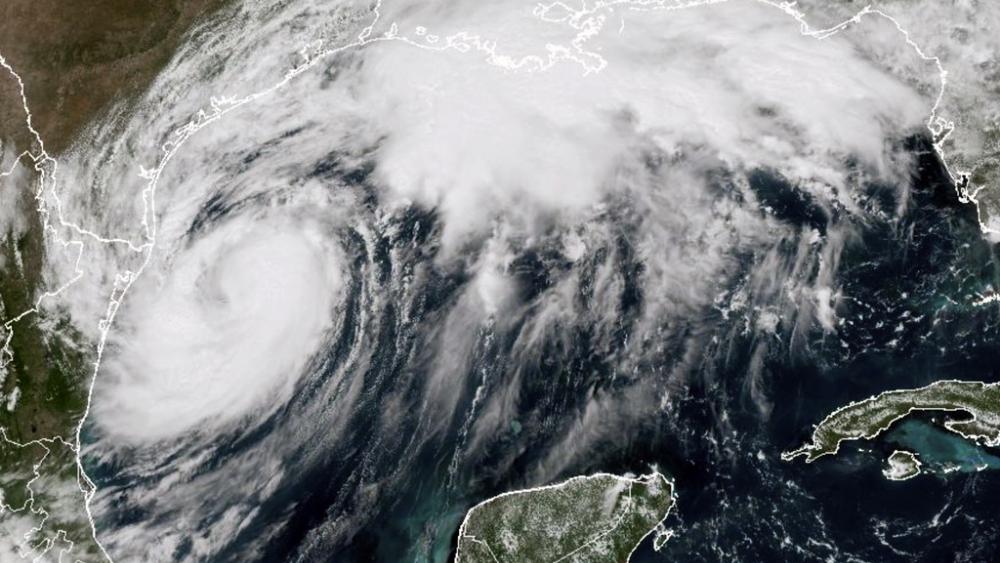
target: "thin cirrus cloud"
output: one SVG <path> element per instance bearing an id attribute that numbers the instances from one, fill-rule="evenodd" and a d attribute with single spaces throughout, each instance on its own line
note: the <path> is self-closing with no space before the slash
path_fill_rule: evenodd
<path id="1" fill-rule="evenodd" d="M 564 25 L 542 21 L 518 3 L 449 9 L 383 7 L 382 23 L 490 39 L 492 51 L 428 48 L 427 40 L 375 42 L 331 59 L 326 72 L 316 67 L 277 92 L 245 106 L 196 134 L 166 168 L 157 188 L 157 246 L 149 269 L 128 295 L 112 335 L 96 397 L 95 420 L 109 432 L 149 441 L 170 437 L 205 422 L 226 423 L 288 399 L 308 358 L 319 348 L 341 296 L 335 240 L 323 240 L 335 227 L 349 223 L 355 199 L 317 197 L 317 180 L 302 179 L 306 170 L 331 154 L 368 154 L 384 207 L 412 202 L 439 210 L 446 256 L 472 237 L 499 233 L 518 237 L 551 227 L 580 225 L 605 198 L 628 193 L 650 216 L 637 243 L 647 264 L 650 316 L 702 305 L 714 296 L 713 280 L 729 265 L 734 249 L 766 239 L 767 222 L 744 209 L 722 213 L 704 174 L 708 168 L 772 169 L 825 204 L 852 207 L 846 162 L 851 159 L 905 186 L 905 173 L 896 177 L 890 141 L 915 132 L 927 116 L 929 100 L 862 56 L 845 35 L 821 40 L 801 35 L 799 23 L 780 10 L 760 2 L 735 1 L 681 10 L 618 12 L 584 46 L 604 60 L 600 72 L 586 72 L 587 61 L 560 60 L 550 66 L 522 63 L 577 33 Z M 495 314 L 509 287 L 497 243 L 475 268 L 485 314 Z M 234 211 L 196 237 L 190 227 L 207 202 L 223 193 L 230 200 L 262 201 L 279 193 L 286 199 L 262 212 Z M 160 76 L 155 87 L 172 93 L 193 80 L 181 71 L 201 68 L 190 55 Z M 166 105 L 166 115 L 212 93 L 191 88 Z M 156 130 L 135 122 L 121 141 L 135 147 Z M 279 217 L 307 205 L 318 227 L 306 236 L 309 222 Z M 556 319 L 565 291 L 540 304 Z M 687 241 L 708 236 L 710 245 L 687 249 Z M 826 326 L 831 324 L 829 303 L 818 303 Z M 438 358 L 443 371 L 462 358 Z M 668 163 L 650 171 L 650 154 Z M 71 172 L 87 173 L 82 163 L 69 163 Z M 448 346 L 441 352 L 461 355 L 462 347 Z M 826 286 L 815 288 L 816 295 L 831 295 Z M 148 100 L 164 99 L 155 88 Z"/>
<path id="2" fill-rule="evenodd" d="M 608 202 L 627 197 L 640 219 L 631 242 L 644 266 L 640 283 L 646 297 L 636 342 L 665 319 L 680 319 L 712 303 L 740 251 L 769 248 L 776 236 L 801 236 L 803 253 L 815 247 L 826 267 L 796 290 L 799 318 L 785 320 L 835 327 L 835 263 L 846 233 L 831 231 L 825 238 L 783 227 L 760 213 L 744 185 L 744 200 L 718 195 L 710 172 L 725 169 L 735 177 L 766 168 L 812 196 L 820 208 L 856 213 L 851 176 L 861 169 L 906 191 L 909 177 L 892 142 L 920 131 L 934 100 L 866 58 L 856 44 L 868 30 L 905 51 L 905 42 L 868 23 L 822 40 L 802 35 L 799 22 L 772 5 L 745 0 L 677 10 L 611 11 L 579 52 L 569 47 L 578 31 L 564 23 L 540 20 L 530 3 L 384 3 L 375 36 L 395 26 L 401 39 L 378 41 L 332 56 L 273 93 L 235 110 L 190 138 L 164 170 L 156 192 L 157 234 L 151 262 L 126 297 L 116 320 L 95 389 L 92 422 L 107 439 L 90 450 L 114 450 L 119 442 L 150 447 L 143 460 L 156 466 L 152 444 L 197 440 L 265 417 L 292 399 L 338 328 L 353 276 L 342 233 L 353 228 L 364 239 L 395 211 L 415 206 L 435 210 L 441 225 L 441 261 L 464 261 L 473 281 L 425 333 L 438 335 L 417 415 L 426 429 L 439 429 L 457 415 L 456 392 L 480 325 L 526 315 L 510 265 L 515 253 L 556 231 L 567 263 L 585 262 L 614 236 L 615 226 L 600 214 Z M 94 128 L 94 140 L 115 158 L 91 159 L 78 150 L 62 166 L 73 190 L 65 196 L 66 214 L 103 233 L 125 224 L 141 240 L 141 183 L 133 178 L 138 164 L 151 165 L 165 139 L 213 95 L 246 94 L 275 84 L 313 34 L 347 43 L 367 21 L 368 11 L 326 6 L 325 17 L 306 17 L 319 7 L 293 1 L 270 12 L 250 2 L 208 34 L 195 35 L 156 82 L 131 120 Z M 364 392 L 353 373 L 333 377 L 346 391 L 330 409 L 316 403 L 289 412 L 290 422 L 272 432 L 255 452 L 241 453 L 180 483 L 131 489 L 133 503 L 147 502 L 175 521 L 225 513 L 224 526 L 205 530 L 194 556 L 209 557 L 253 518 L 251 507 L 216 495 L 199 500 L 228 481 L 240 481 L 241 494 L 267 496 L 282 476 L 261 476 L 257 463 L 275 463 L 310 440 L 332 440 Z M 612 325 L 618 313 L 616 265 L 609 260 L 594 267 L 595 297 L 583 313 L 573 301 L 584 281 L 568 274 L 533 302 L 532 314 L 514 340 L 513 357 L 528 357 L 571 318 L 586 318 L 599 332 Z M 517 377 L 480 406 L 481 421 L 468 425 L 467 451 L 480 447 L 505 420 L 502 412 L 517 395 Z M 108 534 L 108 544 L 125 549 L 142 537 L 168 554 L 186 535 L 152 520 Z M 318 175 L 319 164 L 346 161 L 372 168 L 366 187 L 377 195 L 376 210 L 359 188 Z M 598 413 L 617 409 L 613 398 L 599 396 L 570 436 L 577 451 L 600 436 Z M 87 271 L 106 281 L 122 266 L 121 253 L 95 250 L 88 254 Z M 385 408 L 375 438 L 412 412 Z M 70 305 L 81 325 L 94 325 L 103 308 Z M 320 24 L 335 19 L 350 24 L 336 31 Z M 108 189 L 118 176 L 131 178 L 118 190 Z M 245 26 L 242 33 L 225 34 L 226 25 Z M 910 68 L 933 70 L 915 59 Z M 553 473 L 569 462 L 550 462 Z M 657 408 L 649 394 L 643 408 Z M 69 275 L 52 265 L 56 278 Z"/>

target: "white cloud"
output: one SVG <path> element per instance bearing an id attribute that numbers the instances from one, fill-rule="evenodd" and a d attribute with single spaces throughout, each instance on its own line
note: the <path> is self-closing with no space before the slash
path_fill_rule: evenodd
<path id="1" fill-rule="evenodd" d="M 338 256 L 327 248 L 320 234 L 306 223 L 297 224 L 262 217 L 248 223 L 221 226 L 167 262 L 158 270 L 147 270 L 120 315 L 111 350 L 104 362 L 94 416 L 112 436 L 150 440 L 176 437 L 183 432 L 203 428 L 205 423 L 231 422 L 248 413 L 268 412 L 290 396 L 296 381 L 330 325 L 341 288 Z"/>
<path id="2" fill-rule="evenodd" d="M 677 326 L 708 305 L 736 270 L 740 253 L 760 251 L 752 291 L 801 306 L 789 314 L 787 302 L 775 307 L 775 326 L 836 326 L 836 263 L 846 235 L 798 230 L 762 214 L 743 174 L 765 167 L 815 199 L 817 207 L 855 213 L 852 175 L 862 173 L 906 186 L 908 179 L 890 142 L 919 130 L 931 104 L 926 95 L 870 63 L 847 35 L 818 40 L 801 36 L 798 23 L 777 8 L 746 0 L 673 11 L 606 11 L 604 28 L 575 50 L 573 27 L 539 20 L 528 2 L 386 3 L 377 33 L 396 28 L 424 47 L 465 44 L 480 48 L 425 49 L 402 41 L 382 41 L 327 60 L 274 93 L 234 111 L 191 137 L 165 169 L 156 192 L 158 231 L 153 261 L 124 300 L 97 383 L 92 421 L 104 432 L 95 450 L 114 451 L 122 440 L 141 448 L 134 474 L 157 475 L 160 456 L 210 452 L 212 434 L 288 404 L 296 389 L 322 379 L 321 398 L 295 407 L 260 443 L 185 479 L 131 489 L 133 502 L 170 513 L 172 522 L 198 522 L 205 511 L 228 515 L 225 525 L 198 545 L 206 557 L 250 515 L 226 505 L 275 489 L 259 467 L 281 467 L 282 457 L 338 436 L 367 391 L 366 371 L 383 334 L 373 330 L 391 299 L 407 300 L 428 281 L 426 270 L 391 270 L 386 286 L 370 282 L 381 274 L 372 254 L 416 252 L 401 238 L 397 249 L 380 248 L 388 218 L 414 204 L 436 210 L 444 232 L 440 262 L 469 273 L 469 282 L 422 326 L 411 326 L 406 306 L 392 312 L 434 346 L 416 351 L 431 372 L 423 381 L 401 380 L 397 393 L 381 400 L 380 421 L 371 428 L 373 445 L 398 438 L 400 420 L 417 417 L 422 433 L 406 445 L 410 454 L 457 415 L 460 389 L 467 387 L 483 325 L 516 326 L 511 362 L 534 358 L 543 342 L 565 338 L 562 323 L 590 323 L 597 344 L 609 342 L 623 307 L 622 253 L 642 265 L 628 281 L 642 288 L 643 300 L 632 345 L 656 348 L 659 328 Z M 102 159 L 81 148 L 63 164 L 67 214 L 98 232 L 142 240 L 139 165 L 152 166 L 164 139 L 213 95 L 249 92 L 273 82 L 297 60 L 288 50 L 322 34 L 324 18 L 352 22 L 355 33 L 363 18 L 294 1 L 271 9 L 249 3 L 247 12 L 195 39 L 157 80 L 142 110 L 125 121 L 94 130 Z M 555 240 L 571 269 L 529 304 L 520 303 L 513 255 Z M 658 392 L 639 386 L 594 398 L 555 454 L 601 440 L 600 425 L 625 399 L 658 409 Z M 352 281 L 363 286 L 346 370 L 306 371 L 306 365 L 342 327 L 339 315 Z M 469 448 L 486 443 L 516 403 L 519 374 L 483 402 L 484 423 L 472 428 Z M 150 520 L 109 539 L 113 546 L 141 545 L 140 538 L 160 538 L 167 554 L 185 533 Z M 361 188 L 315 174 L 317 164 L 341 165 L 370 164 L 377 206 Z M 85 264 L 89 277 L 106 282 L 135 256 L 90 245 Z M 800 242 L 797 256 L 787 259 L 773 248 L 780 238 Z M 92 323 L 104 309 L 72 305 L 79 323 Z M 196 440 L 161 451 L 164 441 L 195 432 Z M 197 224 L 213 199 L 219 216 Z M 824 265 L 819 280 L 807 276 L 820 255 Z M 677 365 L 698 363 L 691 350 Z M 413 413 L 413 387 L 424 394 Z M 562 469 L 554 456 L 543 472 Z"/>
<path id="3" fill-rule="evenodd" d="M 626 31 L 619 36 L 608 28 L 585 45 L 608 61 L 602 72 L 586 74 L 581 66 L 567 61 L 540 72 L 516 72 L 484 62 L 482 52 L 420 50 L 403 43 L 380 43 L 367 49 L 351 94 L 374 131 L 367 139 L 386 138 L 378 152 L 378 175 L 392 193 L 439 207 L 445 213 L 450 233 L 482 229 L 495 214 L 554 212 L 572 217 L 617 187 L 610 176 L 639 143 L 651 143 L 668 155 L 702 145 L 716 157 L 741 167 L 763 166 L 777 169 L 794 181 L 844 187 L 844 159 L 853 156 L 879 172 L 887 172 L 884 142 L 921 127 L 932 102 L 860 56 L 849 40 L 839 37 L 818 40 L 800 35 L 798 24 L 782 11 L 755 1 L 735 1 L 725 4 L 662 12 L 620 12 Z M 535 29 L 532 16 L 513 2 L 504 10 L 442 12 L 429 28 L 464 29 L 485 37 L 517 38 L 513 49 L 498 39 L 498 51 L 509 47 L 517 55 L 532 47 L 542 50 L 548 41 L 566 40 L 566 28 L 550 23 L 535 36 L 511 30 Z M 415 18 L 399 25 L 404 30 L 420 21 Z"/>

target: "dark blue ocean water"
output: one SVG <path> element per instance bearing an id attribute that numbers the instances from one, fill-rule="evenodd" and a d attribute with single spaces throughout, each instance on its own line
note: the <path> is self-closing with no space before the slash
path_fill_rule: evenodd
<path id="1" fill-rule="evenodd" d="M 944 441 L 922 422 L 900 426 L 875 443 L 845 445 L 840 455 L 810 464 L 781 462 L 779 454 L 806 441 L 813 424 L 838 406 L 889 389 L 919 386 L 944 377 L 999 381 L 998 307 L 972 308 L 971 296 L 1000 284 L 994 247 L 980 238 L 973 207 L 960 203 L 938 159 L 925 138 L 905 142 L 913 160 L 914 186 L 901 217 L 899 187 L 859 183 L 857 204 L 868 211 L 861 218 L 821 205 L 764 169 L 747 175 L 751 191 L 789 234 L 738 258 L 729 283 L 749 287 L 750 303 L 771 304 L 763 279 L 788 276 L 805 233 L 846 232 L 834 281 L 843 296 L 836 311 L 845 322 L 831 332 L 814 325 L 781 326 L 776 335 L 752 329 L 715 307 L 666 318 L 658 341 L 635 342 L 629 338 L 651 296 L 641 283 L 645 265 L 630 241 L 638 220 L 626 205 L 609 210 L 617 234 L 586 263 L 574 265 L 543 244 L 527 245 L 511 266 L 526 306 L 513 321 L 478 327 L 467 363 L 443 395 L 454 400 L 453 409 L 427 402 L 426 387 L 449 315 L 471 275 L 465 267 L 434 262 L 438 246 L 435 213 L 414 209 L 395 218 L 372 249 L 358 233 L 343 232 L 343 246 L 354 261 L 342 331 L 290 405 L 251 433 L 220 439 L 220 454 L 251 450 L 299 409 L 326 401 L 334 411 L 351 389 L 331 383 L 347 364 L 360 389 L 337 432 L 324 432 L 320 420 L 307 442 L 284 462 L 295 476 L 261 502 L 257 519 L 236 537 L 221 559 L 236 561 L 446 561 L 452 557 L 458 524 L 469 507 L 498 493 L 597 471 L 641 473 L 655 468 L 675 479 L 679 503 L 667 523 L 677 533 L 659 554 L 644 544 L 633 561 L 964 561 L 990 561 L 1000 549 L 995 503 L 1000 497 L 1000 474 L 992 471 L 923 475 L 905 482 L 886 481 L 880 470 L 891 449 L 904 446 L 939 456 L 994 455 Z M 574 269 L 582 281 L 573 305 L 575 320 L 557 325 L 525 354 L 522 340 L 536 313 L 530 305 Z M 615 320 L 593 315 L 600 264 L 615 261 Z M 368 171 L 327 166 L 316 173 L 349 176 L 377 208 L 376 191 L 366 187 Z M 95 464 L 91 474 L 100 485 L 123 485 L 113 466 Z M 285 523 L 258 551 L 244 549 L 275 522 Z M 145 516 L 124 509 L 103 525 L 121 525 Z M 500 417 L 488 435 L 475 435 L 476 424 L 485 416 Z M 814 255 L 801 277 L 819 276 L 818 259 Z M 720 195 L 734 198 L 724 174 L 719 173 Z"/>

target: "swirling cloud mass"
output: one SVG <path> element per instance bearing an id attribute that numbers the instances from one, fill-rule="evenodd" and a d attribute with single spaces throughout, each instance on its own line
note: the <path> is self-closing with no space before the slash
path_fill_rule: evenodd
<path id="1" fill-rule="evenodd" d="M 848 294 L 840 277 L 841 258 L 865 229 L 900 221 L 912 198 L 914 153 L 938 94 L 938 67 L 915 52 L 893 24 L 873 14 L 835 33 L 808 35 L 794 15 L 770 3 L 744 0 L 688 6 L 668 3 L 589 9 L 508 2 L 239 3 L 197 29 L 127 118 L 94 126 L 60 164 L 64 212 L 89 230 L 132 242 L 87 250 L 87 278 L 75 287 L 71 315 L 93 337 L 106 306 L 106 286 L 126 269 L 133 277 L 108 336 L 86 426 L 85 463 L 100 489 L 92 504 L 99 537 L 111 555 L 129 559 L 238 560 L 283 552 L 350 559 L 375 521 L 406 504 L 410 520 L 392 525 L 384 544 L 430 554 L 449 541 L 453 515 L 467 491 L 513 472 L 532 482 L 552 481 L 651 416 L 668 416 L 690 385 L 716 385 L 704 358 L 725 359 L 727 339 L 754 338 L 745 381 L 719 393 L 740 399 L 765 421 L 774 407 L 764 360 L 772 351 L 789 357 L 836 340 Z M 75 270 L 54 261 L 48 276 L 68 280 Z M 872 44 L 892 53 L 893 66 L 873 55 Z"/>

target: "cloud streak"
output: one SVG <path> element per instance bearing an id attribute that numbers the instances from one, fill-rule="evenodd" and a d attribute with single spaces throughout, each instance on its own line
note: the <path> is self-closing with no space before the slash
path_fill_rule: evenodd
<path id="1" fill-rule="evenodd" d="M 599 369 L 637 383 L 620 393 L 583 391 L 577 417 L 552 440 L 554 456 L 605 440 L 607 412 L 619 427 L 662 407 L 667 393 L 682 389 L 712 335 L 691 326 L 714 317 L 724 294 L 734 315 L 749 313 L 748 302 L 768 313 L 746 324 L 796 343 L 811 333 L 837 331 L 837 258 L 857 224 L 879 219 L 858 203 L 862 186 L 875 181 L 895 186 L 901 203 L 909 186 L 909 164 L 897 142 L 920 131 L 931 105 L 926 93 L 870 62 L 851 31 L 821 40 L 803 36 L 795 19 L 765 3 L 737 0 L 681 10 L 606 10 L 598 27 L 549 10 L 546 20 L 524 2 L 391 2 L 381 6 L 374 37 L 391 30 L 396 35 L 325 59 L 284 88 L 238 109 L 190 138 L 165 169 L 156 192 L 157 238 L 150 264 L 130 291 L 117 319 L 95 390 L 88 455 L 98 465 L 127 468 L 97 499 L 112 552 L 152 544 L 163 559 L 194 559 L 221 554 L 239 534 L 278 535 L 294 505 L 295 481 L 338 456 L 356 465 L 339 469 L 344 485 L 336 518 L 311 530 L 302 543 L 320 549 L 363 528 L 365 513 L 403 479 L 399 469 L 430 449 L 458 474 L 476 461 L 514 415 L 544 364 L 559 378 L 574 355 L 602 357 Z M 141 180 L 135 178 L 137 163 L 153 163 L 164 140 L 214 94 L 251 92 L 269 86 L 301 59 L 296 46 L 351 36 L 371 17 L 367 6 L 316 6 L 303 1 L 272 7 L 247 2 L 197 33 L 157 80 L 137 113 L 91 131 L 101 158 L 80 147 L 62 166 L 73 190 L 65 198 L 66 212 L 98 232 L 127 231 L 134 242 L 143 242 Z M 115 494 L 128 491 L 130 505 L 157 515 L 126 527 L 114 525 Z M 88 267 L 109 277 L 125 262 L 120 251 L 89 255 Z M 538 463 L 533 475 L 544 481 L 567 466 L 553 456 Z M 91 323 L 98 310 L 89 300 L 72 308 L 79 323 Z M 747 385 L 763 413 L 768 410 L 765 386 L 758 379 Z M 184 542 L 193 526 L 204 531 L 193 547 Z M 781 201 L 797 201 L 799 215 L 781 207 Z M 453 452 L 435 449 L 457 435 Z M 586 351 L 570 337 L 586 333 Z M 361 427 L 365 446 L 349 441 Z M 172 468 L 185 459 L 182 480 Z"/>

